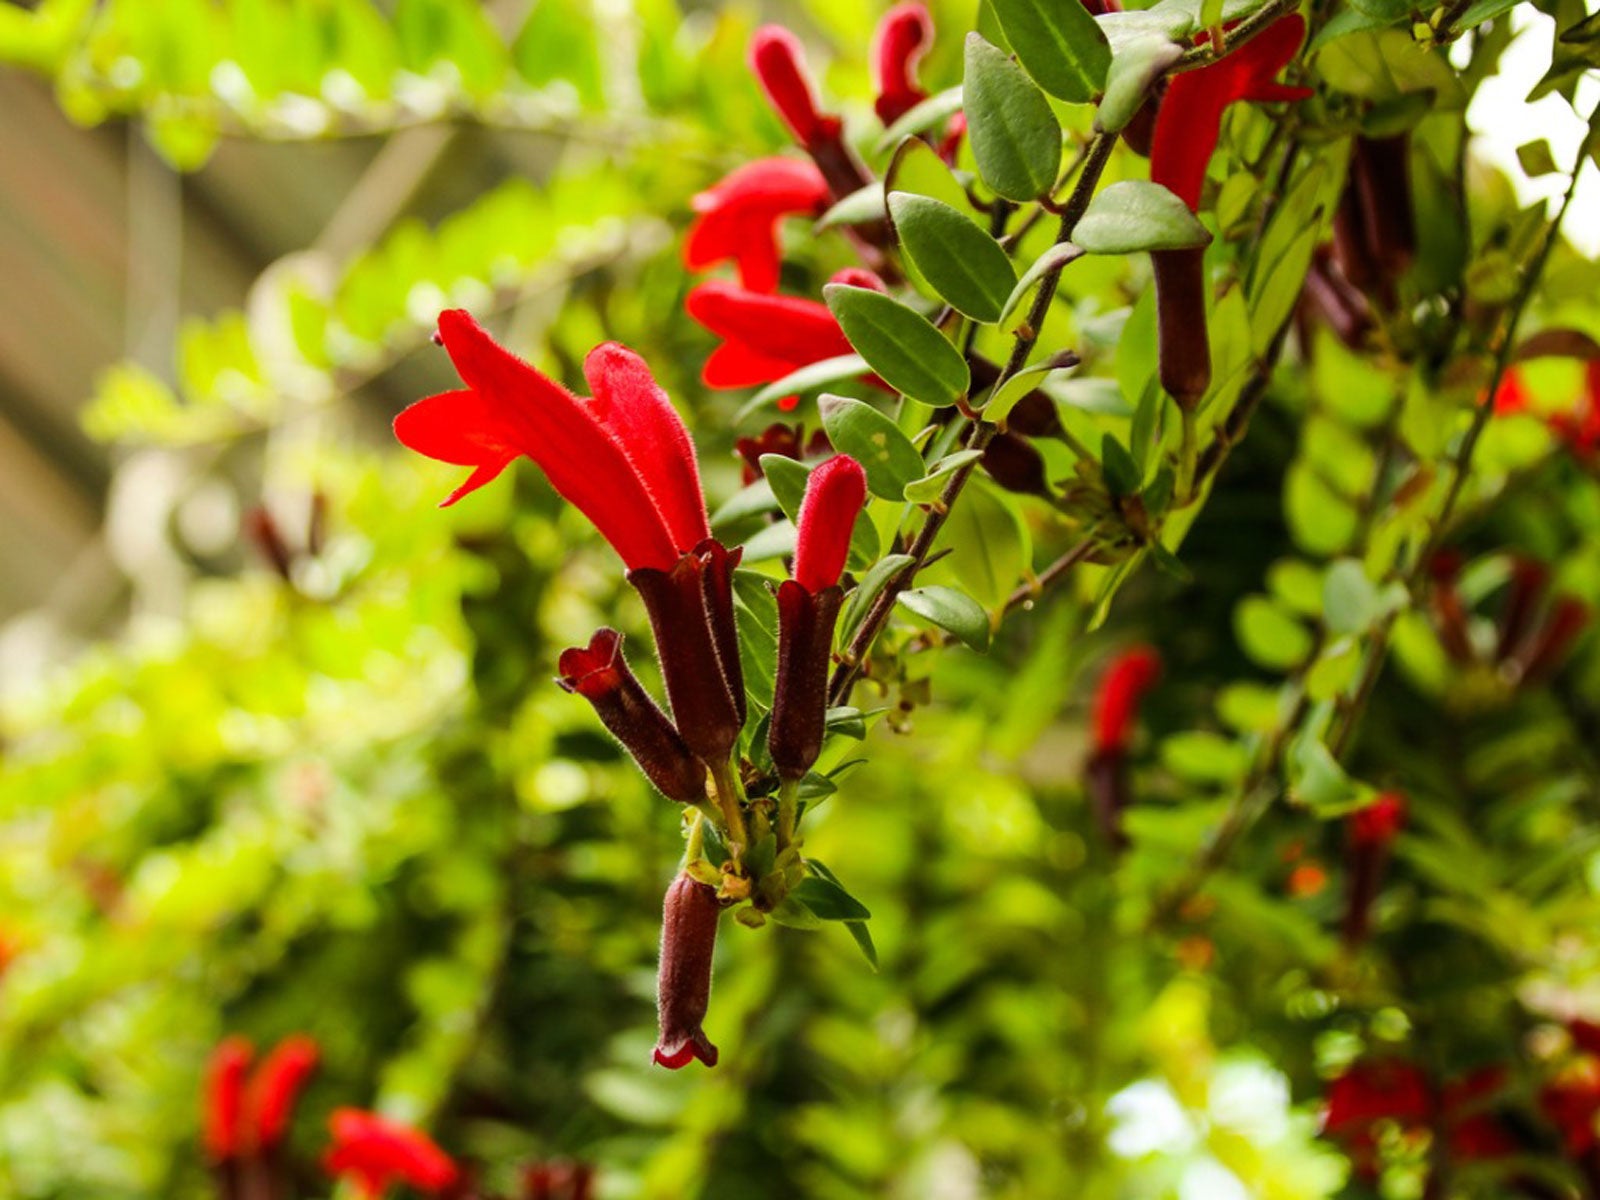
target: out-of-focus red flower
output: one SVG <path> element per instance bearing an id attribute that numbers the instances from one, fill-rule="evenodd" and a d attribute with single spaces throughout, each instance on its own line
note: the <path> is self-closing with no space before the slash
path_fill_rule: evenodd
<path id="1" fill-rule="evenodd" d="M 1359 846 L 1385 845 L 1393 841 L 1404 826 L 1406 815 L 1406 807 L 1403 795 L 1397 792 L 1389 791 L 1380 794 L 1368 805 L 1352 814 L 1350 820 L 1350 833 L 1352 841 Z"/>
<path id="2" fill-rule="evenodd" d="M 1277 83 L 1274 78 L 1296 54 L 1304 35 L 1305 22 L 1297 13 L 1280 19 L 1262 33 L 1208 66 L 1178 75 L 1171 80 L 1157 118 L 1151 152 L 1151 178 L 1174 192 L 1197 212 L 1206 169 L 1218 142 L 1222 115 L 1229 105 L 1243 99 L 1264 102 L 1301 100 L 1312 94 L 1310 89 Z"/>
<path id="3" fill-rule="evenodd" d="M 537 1163 L 524 1169 L 522 1200 L 590 1200 L 593 1191 L 595 1172 L 589 1164 L 568 1162 Z"/>
<path id="4" fill-rule="evenodd" d="M 427 1135 L 411 1127 L 353 1107 L 337 1109 L 329 1120 L 334 1143 L 324 1157 L 324 1165 L 330 1176 L 352 1179 L 367 1200 L 379 1200 L 391 1186 L 402 1183 L 428 1194 L 437 1194 L 454 1184 L 459 1174 L 455 1163 Z"/>
<path id="5" fill-rule="evenodd" d="M 842 123 L 838 116 L 820 113 L 815 87 L 805 62 L 804 49 L 796 36 L 787 29 L 776 25 L 766 25 L 756 31 L 749 48 L 749 65 L 770 102 L 801 145 L 811 148 L 819 143 L 833 141 L 841 135 Z"/>
<path id="6" fill-rule="evenodd" d="M 933 43 L 934 25 L 927 8 L 917 0 L 905 0 L 890 9 L 878 25 L 874 35 L 872 53 L 877 90 L 875 110 L 881 122 L 887 127 L 925 99 L 927 94 L 918 83 L 916 67 Z"/>
<path id="7" fill-rule="evenodd" d="M 1102 677 L 1094 702 L 1094 737 L 1097 754 L 1121 754 L 1131 737 L 1139 703 L 1143 696 L 1159 677 L 1161 666 L 1159 657 L 1153 647 L 1139 646 L 1123 652 L 1115 658 Z"/>
<path id="8" fill-rule="evenodd" d="M 1286 891 L 1292 898 L 1305 899 L 1321 893 L 1326 887 L 1328 880 L 1327 871 L 1318 863 L 1313 861 L 1299 864 L 1291 872 L 1286 882 Z"/>
<path id="9" fill-rule="evenodd" d="M 288 1130 L 296 1101 L 319 1063 L 320 1053 L 317 1044 L 307 1035 L 295 1034 L 285 1038 L 263 1060 L 251 1080 L 246 1095 L 246 1105 L 256 1151 L 264 1153 L 271 1152 L 282 1142 Z"/>
<path id="10" fill-rule="evenodd" d="M 533 459 L 559 493 L 587 516 L 630 568 L 670 568 L 679 557 L 710 536 L 692 441 L 680 417 L 637 354 L 613 342 L 599 346 L 584 360 L 585 375 L 595 396 L 586 403 L 499 345 L 463 309 L 442 312 L 438 326 L 445 346 L 469 388 L 428 397 L 406 409 L 394 421 L 396 437 L 408 447 L 433 459 L 474 467 L 471 477 L 445 500 L 447 505 L 491 481 L 521 454 Z"/>
<path id="11" fill-rule="evenodd" d="M 254 1055 L 253 1046 L 245 1037 L 235 1035 L 224 1039 L 213 1052 L 207 1066 L 204 1094 L 205 1103 L 203 1137 L 206 1152 L 211 1161 L 219 1164 L 237 1159 L 248 1151 L 245 1118 L 245 1087 Z"/>
<path id="12" fill-rule="evenodd" d="M 720 390 L 760 386 L 777 380 L 808 364 L 853 353 L 849 341 L 825 304 L 801 298 L 755 293 L 718 280 L 697 285 L 686 297 L 688 315 L 725 341 L 709 355 L 701 375 L 707 387 Z M 778 407 L 793 408 L 793 402 Z"/>
<path id="13" fill-rule="evenodd" d="M 1600 456 L 1600 361 L 1591 360 L 1586 364 L 1585 389 L 1573 412 L 1553 415 L 1549 421 L 1550 428 L 1567 443 L 1570 450 L 1581 459 L 1590 460 Z"/>
<path id="14" fill-rule="evenodd" d="M 777 228 L 781 219 L 792 214 L 820 214 L 831 195 L 826 181 L 813 163 L 773 156 L 737 168 L 714 187 L 697 195 L 692 202 L 698 217 L 690 229 L 684 245 L 684 262 L 690 270 L 703 270 L 730 258 L 736 263 L 743 287 L 755 292 L 775 292 L 780 274 L 781 257 Z"/>
<path id="15" fill-rule="evenodd" d="M 1508 1129 L 1488 1108 L 1506 1085 L 1506 1072 L 1500 1067 L 1483 1068 L 1436 1090 L 1419 1066 L 1397 1059 L 1357 1061 L 1329 1085 L 1322 1134 L 1343 1143 L 1359 1174 L 1370 1179 L 1376 1172 L 1377 1124 L 1391 1121 L 1413 1136 L 1442 1126 L 1448 1141 L 1450 1156 L 1459 1161 L 1494 1159 L 1517 1153 L 1520 1148 Z"/>
<path id="16" fill-rule="evenodd" d="M 1521 414 L 1529 411 L 1531 407 L 1530 396 L 1517 371 L 1508 369 L 1503 375 L 1500 383 L 1495 392 L 1493 400 L 1493 410 L 1496 415 L 1504 416 Z"/>
<path id="17" fill-rule="evenodd" d="M 1540 1109 L 1561 1135 L 1564 1149 L 1570 1157 L 1577 1158 L 1593 1151 L 1600 1143 L 1600 1065 L 1591 1060 L 1571 1067 L 1540 1090 Z"/>
<path id="18" fill-rule="evenodd" d="M 1487 1160 L 1505 1157 L 1517 1153 L 1520 1147 L 1506 1127 L 1493 1113 L 1486 1110 L 1507 1086 L 1507 1073 L 1503 1067 L 1490 1065 L 1444 1086 L 1438 1103 L 1448 1132 L 1452 1157 L 1459 1161 Z"/>

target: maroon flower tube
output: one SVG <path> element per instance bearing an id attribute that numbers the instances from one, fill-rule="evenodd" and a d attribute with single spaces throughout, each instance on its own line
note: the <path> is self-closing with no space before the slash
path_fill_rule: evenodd
<path id="1" fill-rule="evenodd" d="M 1469 665 L 1475 658 L 1469 632 L 1467 611 L 1456 586 L 1462 564 L 1461 554 L 1452 550 L 1441 550 L 1434 555 L 1428 567 L 1431 584 L 1429 599 L 1435 625 L 1442 644 L 1452 661 L 1459 665 Z"/>
<path id="2" fill-rule="evenodd" d="M 703 1032 L 702 1023 L 708 1011 L 716 934 L 721 908 L 714 889 L 680 873 L 669 887 L 665 897 L 658 977 L 658 1012 L 660 1036 L 652 1055 L 655 1063 L 676 1071 L 696 1058 L 708 1067 L 717 1065 L 718 1051 Z"/>
<path id="3" fill-rule="evenodd" d="M 1207 325 L 1203 246 L 1186 249 L 1151 251 L 1151 258 L 1155 282 L 1158 322 L 1159 381 L 1181 409 L 1192 412 L 1206 393 L 1212 376 Z"/>
<path id="4" fill-rule="evenodd" d="M 1353 814 L 1349 821 L 1347 902 L 1343 930 L 1344 943 L 1353 947 L 1364 942 L 1369 932 L 1371 908 L 1380 888 L 1392 845 L 1405 823 L 1406 807 L 1403 796 L 1396 792 L 1384 792 L 1369 805 Z"/>
<path id="5" fill-rule="evenodd" d="M 1520 655 L 1521 663 L 1520 680 L 1525 683 L 1538 683 L 1553 675 L 1590 620 L 1590 610 L 1584 603 L 1570 596 L 1557 598 L 1539 630 L 1533 635 L 1526 650 Z"/>
<path id="6" fill-rule="evenodd" d="M 629 669 L 622 651 L 622 635 L 614 629 L 603 628 L 594 634 L 588 646 L 566 649 L 559 658 L 560 687 L 590 700 L 605 727 L 620 741 L 653 785 L 669 799 L 693 804 L 705 798 L 706 767 L 693 756 L 681 736 Z"/>
<path id="7" fill-rule="evenodd" d="M 810 475 L 797 520 L 797 540 L 792 577 L 777 589 L 779 623 L 778 654 L 768 747 L 781 778 L 792 781 L 802 778 L 820 754 L 826 718 L 828 674 L 834 629 L 843 595 L 838 583 L 846 562 L 854 524 L 866 501 L 866 475 L 860 464 L 851 456 L 839 455 L 818 466 Z"/>
<path id="8" fill-rule="evenodd" d="M 741 555 L 708 538 L 682 557 L 669 571 L 643 567 L 629 572 L 627 578 L 642 597 L 649 615 L 674 721 L 687 748 L 707 763 L 725 762 L 742 728 L 745 712 L 742 670 L 738 657 L 732 593 L 732 573 Z"/>
<path id="9" fill-rule="evenodd" d="M 1535 616 L 1548 587 L 1550 571 L 1543 564 L 1530 558 L 1516 556 L 1511 567 L 1511 579 L 1500 617 L 1497 642 L 1497 660 L 1504 661 L 1517 651 L 1533 627 Z"/>

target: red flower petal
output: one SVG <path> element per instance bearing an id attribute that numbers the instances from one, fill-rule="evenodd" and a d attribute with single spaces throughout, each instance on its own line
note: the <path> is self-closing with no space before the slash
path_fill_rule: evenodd
<path id="1" fill-rule="evenodd" d="M 837 136 L 842 126 L 838 117 L 819 113 L 814 86 L 805 64 L 804 48 L 793 33 L 780 26 L 767 24 L 756 31 L 749 50 L 749 65 L 772 105 L 802 145 L 829 140 Z"/>
<path id="2" fill-rule="evenodd" d="M 814 595 L 838 583 L 847 559 L 854 524 L 866 500 L 866 478 L 862 466 L 849 455 L 837 455 L 811 471 L 797 519 L 797 539 L 792 574 L 795 581 Z"/>
<path id="3" fill-rule="evenodd" d="M 208 1062 L 205 1085 L 204 1142 L 207 1154 L 215 1162 L 227 1162 L 244 1151 L 243 1120 L 245 1083 L 254 1055 L 252 1044 L 241 1036 L 230 1036 L 217 1046 Z"/>
<path id="4" fill-rule="evenodd" d="M 1095 742 L 1098 754 L 1119 753 L 1125 748 L 1131 734 L 1139 703 L 1146 691 L 1154 684 L 1160 673 L 1160 660 L 1153 648 L 1141 646 L 1125 651 L 1115 659 L 1102 677 L 1095 699 Z"/>
<path id="5" fill-rule="evenodd" d="M 877 27 L 873 38 L 872 57 L 878 94 L 874 107 L 881 122 L 888 126 L 927 97 L 917 81 L 917 65 L 934 41 L 934 26 L 927 8 L 917 0 L 905 0 L 889 10 Z"/>
<path id="6" fill-rule="evenodd" d="M 1304 20 L 1296 13 L 1274 23 L 1267 30 L 1211 65 L 1173 77 L 1160 107 L 1151 148 L 1151 179 L 1173 191 L 1197 212 L 1206 170 L 1219 138 L 1221 117 L 1227 106 L 1239 100 L 1280 101 L 1306 98 L 1312 91 L 1276 83 L 1273 78 L 1294 56 L 1304 36 Z"/>
<path id="7" fill-rule="evenodd" d="M 737 263 L 742 284 L 752 291 L 771 292 L 777 288 L 781 261 L 776 224 L 787 214 L 819 213 L 830 195 L 821 173 L 810 163 L 783 158 L 767 158 L 738 168 L 713 188 L 694 197 L 694 209 L 702 216 L 691 226 L 684 248 L 685 265 L 698 271 L 730 258 Z"/>
<path id="8" fill-rule="evenodd" d="M 455 365 L 479 400 L 479 408 L 466 413 L 458 430 L 451 432 L 444 412 L 425 409 L 402 427 L 397 420 L 397 434 L 426 453 L 461 451 L 475 439 L 488 440 L 503 428 L 504 449 L 527 455 L 542 469 L 557 492 L 582 511 L 630 567 L 668 568 L 680 556 L 664 518 L 617 436 L 603 425 L 591 407 L 499 345 L 462 309 L 440 314 L 440 333 Z M 491 479 L 509 461 L 504 458 L 484 462 L 452 500 Z"/>
<path id="9" fill-rule="evenodd" d="M 593 394 L 590 409 L 618 441 L 655 503 L 679 552 L 686 552 L 711 536 L 694 445 L 683 421 L 641 357 L 619 343 L 604 343 L 590 352 L 584 363 L 585 377 Z"/>
<path id="10" fill-rule="evenodd" d="M 790 297 L 758 294 L 715 280 L 692 289 L 685 303 L 690 316 L 730 344 L 707 361 L 704 378 L 708 386 L 726 388 L 769 382 L 807 364 L 851 353 L 851 346 L 828 308 L 819 302 Z"/>
<path id="11" fill-rule="evenodd" d="M 401 1183 L 434 1195 L 453 1185 L 459 1175 L 455 1163 L 424 1132 L 361 1110 L 344 1108 L 335 1111 L 329 1121 L 334 1143 L 324 1158 L 324 1166 L 332 1176 L 352 1176 L 369 1197 L 380 1197 L 392 1184 Z"/>

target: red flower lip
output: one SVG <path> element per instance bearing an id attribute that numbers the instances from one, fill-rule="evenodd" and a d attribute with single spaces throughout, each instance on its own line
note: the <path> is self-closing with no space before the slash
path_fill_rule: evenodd
<path id="1" fill-rule="evenodd" d="M 831 196 L 826 182 L 814 164 L 775 156 L 745 164 L 693 199 L 693 208 L 700 215 L 690 229 L 684 245 L 684 263 L 690 270 L 703 270 L 727 259 L 735 261 L 744 288 L 765 294 L 776 290 L 782 264 L 776 226 L 788 214 L 819 214 Z"/>
<path id="2" fill-rule="evenodd" d="M 330 1123 L 334 1143 L 324 1158 L 324 1166 L 332 1176 L 351 1176 L 368 1200 L 377 1200 L 395 1183 L 403 1183 L 430 1194 L 437 1194 L 455 1183 L 459 1174 L 455 1163 L 425 1134 L 413 1128 L 362 1110 L 344 1107 L 333 1112 Z"/>
<path id="3" fill-rule="evenodd" d="M 873 38 L 872 57 L 878 93 L 875 103 L 875 110 L 881 122 L 887 127 L 927 97 L 917 80 L 917 66 L 933 42 L 934 26 L 927 8 L 917 0 L 905 0 L 889 10 L 877 27 Z"/>
<path id="4" fill-rule="evenodd" d="M 1123 652 L 1111 664 L 1102 678 L 1094 703 L 1094 735 L 1097 754 L 1119 754 L 1124 752 L 1130 739 L 1140 700 L 1159 677 L 1161 666 L 1159 657 L 1153 648 L 1141 646 Z"/>
<path id="5" fill-rule="evenodd" d="M 684 424 L 640 357 L 613 342 L 599 346 L 585 359 L 584 372 L 595 397 L 586 403 L 496 343 L 465 310 L 449 310 L 440 315 L 439 332 L 468 389 L 431 396 L 405 409 L 394 421 L 395 436 L 406 446 L 431 458 L 475 468 L 469 478 L 446 499 L 445 506 L 495 479 L 516 457 L 526 455 L 541 468 L 557 492 L 582 511 L 630 567 L 665 568 L 710 534 L 692 441 Z"/>
<path id="6" fill-rule="evenodd" d="M 749 50 L 749 65 L 770 102 L 801 145 L 809 147 L 835 140 L 840 136 L 842 125 L 839 117 L 820 113 L 814 84 L 805 63 L 804 48 L 794 34 L 782 26 L 766 25 L 755 31 Z"/>
<path id="7" fill-rule="evenodd" d="M 1150 179 L 1167 187 L 1198 212 L 1205 172 L 1218 142 L 1222 115 L 1230 104 L 1244 99 L 1264 102 L 1301 100 L 1313 94 L 1310 89 L 1280 84 L 1273 79 L 1293 57 L 1305 35 L 1305 21 L 1296 13 L 1275 22 L 1267 30 L 1208 66 L 1173 77 L 1162 102 L 1152 141 Z"/>
<path id="8" fill-rule="evenodd" d="M 855 352 L 836 320 L 823 303 L 799 298 L 755 293 L 724 282 L 712 281 L 693 288 L 686 298 L 686 310 L 692 318 L 726 341 L 709 355 L 702 372 L 702 381 L 712 389 L 734 389 L 771 383 L 806 365 Z"/>

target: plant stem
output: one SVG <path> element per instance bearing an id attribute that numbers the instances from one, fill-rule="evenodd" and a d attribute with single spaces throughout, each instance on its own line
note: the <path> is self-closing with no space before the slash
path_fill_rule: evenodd
<path id="1" fill-rule="evenodd" d="M 741 804 L 741 791 L 730 762 L 724 760 L 709 764 L 718 805 L 733 849 L 736 863 L 742 862 L 742 853 L 749 845 L 749 837 Z"/>
<path id="2" fill-rule="evenodd" d="M 777 851 L 781 852 L 794 841 L 797 827 L 799 779 L 783 779 L 780 783 L 778 795 L 778 824 L 776 838 Z"/>

